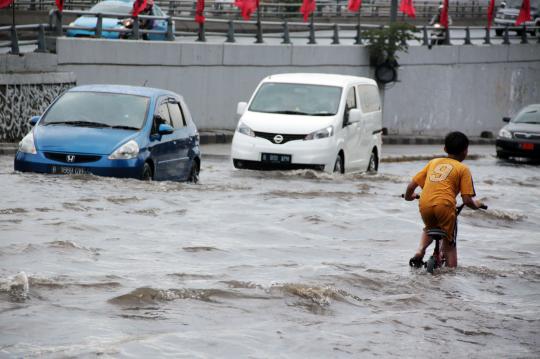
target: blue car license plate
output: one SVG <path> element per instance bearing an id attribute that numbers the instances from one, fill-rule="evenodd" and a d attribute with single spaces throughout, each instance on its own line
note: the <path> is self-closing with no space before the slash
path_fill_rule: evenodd
<path id="1" fill-rule="evenodd" d="M 261 156 L 261 161 L 266 163 L 283 164 L 290 164 L 291 162 L 291 155 L 281 154 L 262 153 Z"/>
<path id="2" fill-rule="evenodd" d="M 51 166 L 51 173 L 56 174 L 89 174 L 90 172 L 88 169 L 79 167 L 75 167 L 57 166 Z"/>

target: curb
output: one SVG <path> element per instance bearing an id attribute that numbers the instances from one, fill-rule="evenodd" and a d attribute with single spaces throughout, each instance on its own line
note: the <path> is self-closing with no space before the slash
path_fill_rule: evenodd
<path id="1" fill-rule="evenodd" d="M 444 144 L 445 136 L 415 136 L 393 135 L 387 135 L 382 137 L 383 144 L 398 145 L 416 144 L 417 145 L 425 145 Z M 495 138 L 469 137 L 469 141 L 470 145 L 495 145 Z"/>
<path id="2" fill-rule="evenodd" d="M 204 145 L 205 144 L 214 144 L 227 143 L 231 143 L 235 131 L 222 130 L 217 131 L 199 131 L 200 140 L 200 144 Z"/>

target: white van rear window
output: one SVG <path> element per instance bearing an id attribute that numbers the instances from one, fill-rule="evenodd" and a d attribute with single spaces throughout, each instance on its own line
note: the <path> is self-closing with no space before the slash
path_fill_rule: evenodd
<path id="1" fill-rule="evenodd" d="M 360 101 L 361 108 L 363 113 L 366 113 L 378 111 L 381 109 L 379 93 L 377 86 L 367 85 L 358 85 L 358 90 Z"/>

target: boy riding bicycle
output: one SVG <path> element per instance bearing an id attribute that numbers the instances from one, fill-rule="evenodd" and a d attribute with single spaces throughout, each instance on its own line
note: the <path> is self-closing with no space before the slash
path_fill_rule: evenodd
<path id="1" fill-rule="evenodd" d="M 479 201 L 473 199 L 475 192 L 472 178 L 469 168 L 461 162 L 467 157 L 469 141 L 466 135 L 460 132 L 451 132 L 446 136 L 444 149 L 448 157 L 433 159 L 418 173 L 414 177 L 407 187 L 404 197 L 408 202 L 418 198 L 414 191 L 419 185 L 422 189 L 422 194 L 419 200 L 419 208 L 422 219 L 425 225 L 417 252 L 410 260 L 411 266 L 420 267 L 427 247 L 432 243 L 427 234 L 428 230 L 436 228 L 441 229 L 446 235 L 442 244 L 447 266 L 452 267 L 457 267 L 457 251 L 455 243 L 456 207 L 456 197 L 460 192 L 464 204 L 473 209 L 479 209 L 483 204 Z"/>

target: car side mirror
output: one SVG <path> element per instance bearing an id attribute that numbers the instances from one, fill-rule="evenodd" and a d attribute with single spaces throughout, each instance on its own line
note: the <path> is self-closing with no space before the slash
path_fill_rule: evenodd
<path id="1" fill-rule="evenodd" d="M 32 118 L 31 116 L 30 123 L 32 126 L 36 125 L 40 118 L 40 116 L 33 116 Z"/>
<path id="2" fill-rule="evenodd" d="M 247 107 L 247 103 L 245 102 L 239 102 L 237 105 L 237 114 L 238 116 L 242 116 L 245 112 Z"/>
<path id="3" fill-rule="evenodd" d="M 360 121 L 362 116 L 361 111 L 358 109 L 357 109 L 354 108 L 349 110 L 348 115 L 347 124 L 356 123 Z"/>
<path id="4" fill-rule="evenodd" d="M 509 117 L 503 117 L 502 121 L 505 122 L 510 122 L 511 118 Z"/>
<path id="5" fill-rule="evenodd" d="M 168 124 L 160 124 L 158 129 L 158 133 L 162 135 L 170 134 L 174 132 L 174 130 L 172 126 Z"/>

